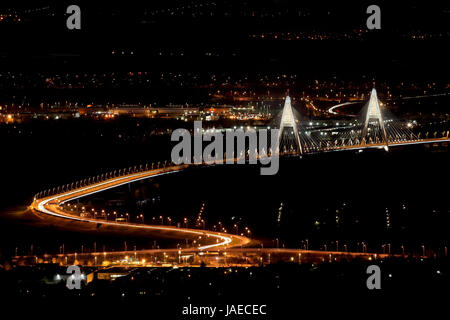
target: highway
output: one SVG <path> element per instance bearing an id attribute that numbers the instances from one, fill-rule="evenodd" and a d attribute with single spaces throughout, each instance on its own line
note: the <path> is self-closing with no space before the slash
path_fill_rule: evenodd
<path id="1" fill-rule="evenodd" d="M 331 252 L 316 252 L 293 249 L 255 248 L 259 242 L 243 236 L 206 230 L 185 228 L 180 228 L 173 226 L 140 224 L 136 223 L 110 221 L 102 219 L 97 219 L 75 215 L 61 209 L 64 203 L 138 181 L 162 176 L 179 172 L 193 165 L 176 165 L 168 167 L 141 171 L 109 178 L 98 182 L 46 196 L 39 198 L 35 198 L 29 208 L 31 212 L 42 219 L 42 223 L 79 232 L 97 232 L 100 227 L 103 231 L 107 231 L 122 235 L 131 233 L 138 238 L 146 236 L 186 240 L 191 239 L 191 245 L 177 249 L 161 249 L 167 254 L 180 255 L 179 250 L 183 254 L 221 252 L 229 252 L 229 258 L 228 263 L 233 256 L 237 259 L 248 254 L 265 255 L 277 254 L 292 259 L 299 259 L 299 254 L 311 261 L 327 260 L 329 255 L 340 258 L 351 257 L 359 257 L 371 260 L 375 255 L 368 253 Z M 386 143 L 339 146 L 332 146 L 321 151 L 328 152 L 346 150 L 359 150 L 367 148 L 386 148 Z M 389 142 L 389 147 L 417 144 L 450 142 L 450 138 L 425 139 L 407 141 Z M 149 255 L 157 253 L 157 251 L 147 250 L 138 250 L 138 254 Z M 219 261 L 213 261 L 213 265 L 224 263 Z M 382 254 L 377 256 L 381 258 Z"/>
<path id="2" fill-rule="evenodd" d="M 28 264 L 32 264 L 39 260 L 42 264 L 45 261 L 66 265 L 79 264 L 100 267 L 115 266 L 130 267 L 198 267 L 202 265 L 209 267 L 248 267 L 281 262 L 300 263 L 320 263 L 358 259 L 368 261 L 393 257 L 401 258 L 406 256 L 401 254 L 335 251 L 327 251 L 281 248 L 263 248 L 248 247 L 244 248 L 217 249 L 202 251 L 194 248 L 184 250 L 174 249 L 152 249 L 123 251 L 101 252 L 46 254 L 38 258 L 32 255 L 22 257 Z"/>
<path id="3" fill-rule="evenodd" d="M 107 226 L 117 228 L 124 232 L 132 230 L 135 235 L 142 235 L 142 233 L 136 233 L 135 231 L 151 233 L 155 233 L 161 236 L 163 232 L 165 237 L 183 239 L 188 238 L 197 240 L 195 250 L 218 249 L 248 246 L 252 241 L 254 245 L 257 242 L 246 237 L 230 234 L 197 229 L 179 228 L 173 226 L 151 225 L 123 222 L 108 221 L 101 219 L 96 219 L 75 215 L 62 210 L 61 205 L 67 202 L 134 182 L 179 172 L 191 165 L 178 165 L 164 168 L 142 171 L 111 178 L 106 180 L 41 198 L 35 198 L 29 209 L 38 216 L 43 216 L 55 218 L 49 224 L 57 224 L 64 225 L 64 221 L 73 221 L 84 222 L 84 224 L 69 226 L 71 228 L 81 232 L 86 231 L 86 222 L 90 224 L 94 230 L 101 226 Z M 355 150 L 369 148 L 386 148 L 386 143 L 377 143 L 373 144 L 338 146 L 330 146 L 330 148 L 321 151 L 328 151 Z M 389 142 L 389 147 L 417 144 L 450 142 L 449 138 L 438 138 L 436 139 L 422 139 L 414 141 L 407 141 Z M 200 246 L 199 242 L 204 242 Z"/>
<path id="4" fill-rule="evenodd" d="M 90 223 L 94 226 L 105 225 L 117 227 L 125 229 L 136 229 L 149 232 L 156 231 L 172 234 L 174 238 L 181 238 L 185 237 L 201 239 L 206 243 L 190 249 L 200 250 L 239 247 L 250 244 L 251 239 L 241 236 L 211 231 L 185 228 L 178 228 L 173 226 L 151 225 L 110 221 L 96 219 L 70 214 L 62 210 L 60 205 L 73 200 L 131 183 L 142 180 L 179 172 L 185 169 L 188 165 L 180 165 L 167 168 L 144 171 L 113 178 L 69 191 L 54 195 L 34 200 L 30 207 L 31 210 L 38 215 L 48 215 L 60 219 L 84 222 Z"/>
<path id="5" fill-rule="evenodd" d="M 328 113 L 335 115 L 340 115 L 340 113 L 334 111 L 334 109 L 344 106 L 348 105 L 357 104 L 361 102 L 356 101 L 358 102 L 347 102 L 332 106 L 332 107 L 328 109 Z M 357 115 L 349 114 L 344 114 L 344 115 L 352 117 L 357 117 Z"/>

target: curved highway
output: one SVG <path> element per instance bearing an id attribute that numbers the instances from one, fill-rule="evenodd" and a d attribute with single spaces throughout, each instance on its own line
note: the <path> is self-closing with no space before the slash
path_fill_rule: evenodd
<path id="1" fill-rule="evenodd" d="M 55 218 L 63 225 L 65 221 L 74 221 L 87 223 L 92 226 L 91 229 L 95 229 L 102 225 L 111 226 L 115 229 L 123 227 L 122 231 L 139 231 L 145 234 L 153 232 L 173 238 L 184 238 L 199 239 L 194 242 L 198 246 L 182 249 L 185 250 L 204 250 L 213 249 L 217 250 L 248 246 L 253 240 L 243 236 L 198 229 L 180 228 L 172 226 L 139 224 L 135 223 L 109 221 L 105 220 L 78 216 L 67 212 L 62 209 L 61 205 L 67 202 L 127 184 L 142 180 L 165 175 L 182 171 L 191 165 L 178 165 L 170 167 L 137 172 L 117 177 L 113 177 L 103 181 L 61 192 L 56 194 L 34 199 L 30 207 L 31 211 L 40 216 L 44 216 Z M 429 143 L 450 142 L 450 138 L 444 137 L 443 138 L 427 139 L 421 139 L 414 141 L 407 141 L 389 142 L 389 147 L 394 146 Z M 369 148 L 386 148 L 386 143 L 374 143 L 372 144 L 339 146 L 331 147 L 329 151 L 334 151 Z M 86 225 L 77 225 L 77 231 L 83 231 Z"/>
<path id="2" fill-rule="evenodd" d="M 179 228 L 171 226 L 150 225 L 109 221 L 78 216 L 64 212 L 60 206 L 66 202 L 97 193 L 123 185 L 141 180 L 178 172 L 188 167 L 187 165 L 180 165 L 166 168 L 139 172 L 113 178 L 97 183 L 42 198 L 35 198 L 30 207 L 33 211 L 39 215 L 43 214 L 62 219 L 66 219 L 91 223 L 97 225 L 109 225 L 117 227 L 130 228 L 144 230 L 162 231 L 167 233 L 171 233 L 177 236 L 184 235 L 211 238 L 208 243 L 194 248 L 188 249 L 204 250 L 212 248 L 218 249 L 223 248 L 240 247 L 250 243 L 251 239 L 241 236 L 211 231 L 185 228 Z M 215 242 L 211 240 L 215 238 Z"/>
<path id="3" fill-rule="evenodd" d="M 335 115 L 343 115 L 353 117 L 357 117 L 357 115 L 351 114 L 342 114 L 335 111 L 333 110 L 335 109 L 343 106 L 355 104 L 362 103 L 358 101 L 354 102 L 347 102 L 335 105 L 328 109 L 328 113 Z"/>

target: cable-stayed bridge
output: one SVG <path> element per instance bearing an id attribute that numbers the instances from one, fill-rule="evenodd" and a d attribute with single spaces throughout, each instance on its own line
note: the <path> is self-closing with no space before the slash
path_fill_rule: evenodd
<path id="1" fill-rule="evenodd" d="M 386 118 L 383 114 L 383 105 L 378 98 L 374 87 L 367 103 L 363 108 L 361 118 L 345 122 L 341 122 L 340 126 L 326 125 L 320 126 L 320 122 L 309 121 L 305 124 L 300 122 L 292 105 L 292 100 L 290 96 L 286 96 L 283 109 L 278 122 L 279 130 L 277 139 L 278 143 L 277 150 L 269 150 L 263 154 L 256 154 L 257 157 L 267 157 L 276 152 L 280 155 L 300 155 L 310 153 L 328 152 L 346 150 L 372 148 L 379 148 L 388 151 L 390 147 L 419 144 L 430 144 L 450 142 L 449 130 L 437 130 L 426 132 L 413 132 L 411 122 Z M 112 179 L 117 179 L 121 182 L 121 177 L 132 177 L 137 174 L 140 179 L 143 172 L 143 180 L 148 177 L 144 174 L 159 170 L 177 171 L 186 166 L 174 166 L 168 161 L 160 162 L 116 170 L 93 177 L 43 191 L 36 194 L 35 199 L 40 199 L 85 188 Z M 231 159 L 235 161 L 247 155 L 242 154 Z M 203 158 L 203 164 L 215 163 Z M 224 156 L 223 162 L 229 160 Z"/>
<path id="2" fill-rule="evenodd" d="M 383 148 L 387 151 L 392 146 L 446 142 L 450 141 L 448 130 L 423 133 L 415 133 L 410 122 L 386 117 L 384 115 L 382 104 L 378 99 L 376 90 L 374 87 L 371 92 L 369 100 L 363 108 L 361 118 L 350 121 L 344 126 L 332 127 L 320 127 L 302 124 L 296 116 L 296 112 L 293 110 L 291 97 L 286 96 L 279 126 L 280 130 L 278 139 L 279 143 L 278 148 L 280 155 L 293 154 L 300 154 L 343 150 L 371 148 Z"/>

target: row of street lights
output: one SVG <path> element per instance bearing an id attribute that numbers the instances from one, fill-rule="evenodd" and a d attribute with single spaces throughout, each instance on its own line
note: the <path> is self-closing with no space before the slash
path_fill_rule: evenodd
<path id="1" fill-rule="evenodd" d="M 57 194 L 64 192 L 66 192 L 88 186 L 94 184 L 102 182 L 106 180 L 127 175 L 141 172 L 156 169 L 166 168 L 170 162 L 166 160 L 164 161 L 159 161 L 150 165 L 148 163 L 144 165 L 136 166 L 123 169 L 116 170 L 85 179 L 61 186 L 39 192 L 34 196 L 34 200 Z"/>

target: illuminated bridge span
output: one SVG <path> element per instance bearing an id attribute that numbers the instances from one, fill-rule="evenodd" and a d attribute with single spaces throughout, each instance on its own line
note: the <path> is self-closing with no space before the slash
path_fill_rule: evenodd
<path id="1" fill-rule="evenodd" d="M 35 197 L 30 209 L 39 215 L 46 215 L 60 219 L 91 223 L 93 227 L 101 225 L 123 228 L 128 230 L 153 231 L 162 232 L 174 238 L 188 237 L 193 238 L 193 237 L 200 238 L 204 244 L 194 248 L 196 250 L 205 250 L 213 248 L 229 248 L 237 246 L 243 246 L 249 244 L 251 239 L 241 236 L 210 231 L 169 226 L 150 225 L 108 221 L 83 217 L 65 212 L 61 207 L 64 203 L 113 188 L 141 180 L 160 176 L 178 172 L 186 168 L 186 165 L 175 166 L 148 170 L 134 168 L 129 170 L 128 173 L 124 172 L 122 176 L 117 176 L 117 172 L 112 173 L 94 179 L 73 184 L 64 186 L 53 191 L 57 194 L 52 194 L 52 190 L 40 193 Z"/>
<path id="2" fill-rule="evenodd" d="M 412 129 L 412 123 L 393 119 L 384 115 L 387 111 L 382 108 L 382 104 L 378 99 L 375 87 L 371 92 L 369 100 L 363 108 L 363 112 L 362 119 L 349 122 L 346 126 L 315 128 L 312 126 L 301 126 L 295 111 L 292 107 L 290 96 L 286 96 L 285 102 L 279 125 L 280 129 L 278 139 L 278 151 L 280 155 L 293 154 L 299 154 L 345 150 L 372 148 L 383 148 L 387 151 L 391 146 L 395 146 L 433 143 L 449 142 L 449 131 L 438 132 L 414 133 Z M 353 102 L 346 102 L 328 109 L 331 114 L 338 114 L 333 111 L 336 107 L 355 103 Z"/>

